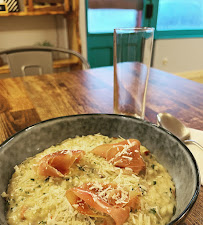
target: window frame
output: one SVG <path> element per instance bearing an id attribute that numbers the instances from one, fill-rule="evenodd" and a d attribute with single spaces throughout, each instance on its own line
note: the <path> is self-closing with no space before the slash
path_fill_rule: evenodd
<path id="1" fill-rule="evenodd" d="M 157 30 L 157 26 L 158 12 L 159 0 L 144 0 L 143 10 L 142 21 L 142 26 L 149 27 L 154 27 L 155 29 L 154 34 L 154 38 L 155 40 L 160 39 L 169 39 L 188 38 L 199 38 L 203 37 L 203 29 L 199 29 L 181 30 L 161 30 L 163 31 Z M 152 17 L 150 18 L 146 18 L 147 3 L 148 4 L 152 4 L 153 6 Z"/>

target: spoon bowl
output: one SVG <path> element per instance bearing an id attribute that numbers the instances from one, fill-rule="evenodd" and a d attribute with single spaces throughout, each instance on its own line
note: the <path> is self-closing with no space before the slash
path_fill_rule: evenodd
<path id="1" fill-rule="evenodd" d="M 189 130 L 182 122 L 172 115 L 168 113 L 160 113 L 157 115 L 157 119 L 158 125 L 159 125 L 166 129 L 172 133 L 176 136 L 181 140 L 183 141 L 189 138 L 190 136 L 190 132 Z"/>
<path id="2" fill-rule="evenodd" d="M 176 136 L 182 141 L 186 143 L 192 143 L 196 145 L 200 148 L 203 149 L 203 148 L 200 144 L 193 140 L 189 140 L 190 136 L 190 132 L 189 130 L 182 122 L 172 115 L 168 113 L 159 113 L 157 116 L 157 121 L 158 125 L 166 129 Z"/>

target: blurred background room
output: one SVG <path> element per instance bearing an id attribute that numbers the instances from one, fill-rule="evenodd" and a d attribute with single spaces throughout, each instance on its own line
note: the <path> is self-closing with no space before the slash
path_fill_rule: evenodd
<path id="1" fill-rule="evenodd" d="M 113 65 L 113 29 L 117 28 L 146 26 L 155 28 L 154 45 L 153 52 L 152 67 L 165 71 L 199 82 L 203 83 L 203 0 L 24 0 L 12 0 L 12 6 L 7 3 L 7 0 L 0 0 L 0 50 L 28 45 L 50 46 L 71 49 L 80 53 L 87 59 L 90 64 L 91 68 Z M 54 65 L 56 70 L 62 70 L 72 66 L 73 63 L 56 55 L 56 60 Z M 0 55 L 0 78 L 9 77 L 9 70 L 5 58 Z M 6 7 L 2 7 L 5 3 Z"/>

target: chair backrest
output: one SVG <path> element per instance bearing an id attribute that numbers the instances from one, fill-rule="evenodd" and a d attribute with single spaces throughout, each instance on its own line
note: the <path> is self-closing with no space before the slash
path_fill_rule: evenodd
<path id="1" fill-rule="evenodd" d="M 46 47 L 40 47 L 27 46 L 23 47 L 15 48 L 0 51 L 0 55 L 2 54 L 6 54 L 8 62 L 10 69 L 11 76 L 16 77 L 14 76 L 36 75 L 40 75 L 49 73 L 53 73 L 53 52 L 57 52 L 75 55 L 75 56 L 79 58 L 83 64 L 87 69 L 90 68 L 89 64 L 85 58 L 79 53 L 75 51 L 67 49 L 60 48 Z"/>

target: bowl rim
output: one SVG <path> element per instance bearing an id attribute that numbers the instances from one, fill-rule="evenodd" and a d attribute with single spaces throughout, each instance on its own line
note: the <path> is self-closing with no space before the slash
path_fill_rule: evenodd
<path id="1" fill-rule="evenodd" d="M 19 131 L 12 135 L 0 144 L 0 152 L 4 146 L 11 141 L 17 136 L 26 131 L 44 123 L 50 122 L 52 121 L 64 119 L 68 118 L 81 117 L 92 117 L 90 116 L 99 117 L 103 116 L 106 117 L 122 117 L 127 119 L 127 118 L 139 121 L 143 123 L 151 126 L 160 129 L 174 138 L 187 152 L 191 158 L 196 172 L 196 178 L 197 182 L 196 183 L 196 187 L 193 195 L 190 201 L 184 210 L 174 219 L 167 224 L 170 225 L 176 224 L 183 220 L 192 208 L 196 201 L 200 191 L 201 182 L 200 181 L 200 172 L 196 161 L 193 155 L 187 146 L 178 138 L 169 131 L 162 127 L 158 125 L 144 119 L 137 118 L 133 116 L 128 115 L 104 113 L 89 113 L 85 114 L 79 114 L 56 117 L 45 120 L 39 122 L 31 125 Z"/>

